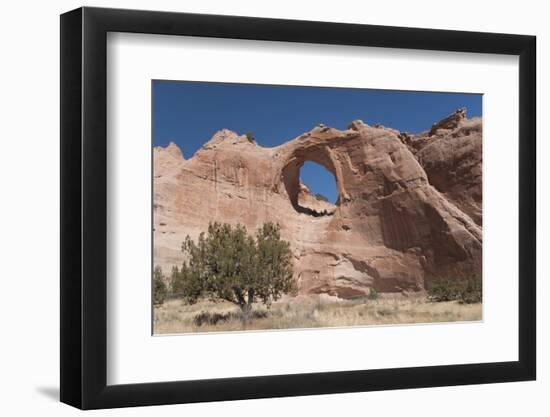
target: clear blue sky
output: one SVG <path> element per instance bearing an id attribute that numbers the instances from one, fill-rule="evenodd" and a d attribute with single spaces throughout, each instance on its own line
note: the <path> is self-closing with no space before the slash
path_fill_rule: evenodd
<path id="1" fill-rule="evenodd" d="M 252 132 L 260 146 L 273 147 L 292 139 L 321 123 L 339 129 L 345 129 L 352 120 L 359 119 L 370 125 L 377 123 L 406 132 L 416 133 L 430 128 L 432 124 L 461 107 L 467 107 L 468 117 L 481 116 L 482 108 L 482 95 L 476 94 L 442 93 L 336 88 L 301 87 L 239 84 L 171 81 L 153 81 L 153 146 L 165 146 L 172 140 L 182 149 L 186 158 L 190 158 L 216 131 L 226 128 L 241 134 Z M 313 163 L 306 163 L 301 171 L 301 178 L 313 192 L 320 192 L 334 202 L 337 197 L 334 177 L 323 168 Z"/>

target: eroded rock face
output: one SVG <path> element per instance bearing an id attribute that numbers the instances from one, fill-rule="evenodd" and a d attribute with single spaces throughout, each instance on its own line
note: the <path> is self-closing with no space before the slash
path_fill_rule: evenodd
<path id="1" fill-rule="evenodd" d="M 359 121 L 352 122 L 348 130 L 342 131 L 321 125 L 277 147 L 265 148 L 229 130 L 220 131 L 187 161 L 174 144 L 154 150 L 154 261 L 168 274 L 172 265 L 182 263 L 181 243 L 187 234 L 194 238 L 213 221 L 244 224 L 251 232 L 268 220 L 281 224 L 283 238 L 290 242 L 294 253 L 296 278 L 301 293 L 324 293 L 349 298 L 368 294 L 371 287 L 381 292 L 419 291 L 423 289 L 428 281 L 438 276 L 460 277 L 481 270 L 482 245 L 481 216 L 481 119 L 466 119 L 459 113 L 420 135 L 408 135 L 382 126 L 371 127 Z M 306 160 L 321 164 L 335 176 L 339 195 L 336 205 L 317 200 L 299 180 L 300 168 Z"/>
<path id="2" fill-rule="evenodd" d="M 336 210 L 336 206 L 330 202 L 317 198 L 309 189 L 305 184 L 301 183 L 299 185 L 300 189 L 299 189 L 297 202 L 300 207 L 306 212 L 314 216 L 326 216 L 334 214 Z"/>
<path id="3" fill-rule="evenodd" d="M 456 124 L 448 129 L 437 129 L 434 134 L 422 140 L 425 145 L 417 152 L 416 156 L 426 172 L 430 183 L 465 213 L 469 215 L 478 225 L 482 226 L 482 122 L 480 118 L 466 119 L 462 112 L 461 117 Z"/>

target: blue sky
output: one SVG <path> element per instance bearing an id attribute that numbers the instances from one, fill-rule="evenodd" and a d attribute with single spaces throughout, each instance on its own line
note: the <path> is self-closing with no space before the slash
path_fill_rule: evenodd
<path id="1" fill-rule="evenodd" d="M 352 120 L 360 119 L 369 124 L 377 123 L 406 132 L 416 133 L 428 129 L 435 122 L 461 107 L 467 107 L 468 117 L 481 116 L 482 108 L 482 96 L 477 94 L 418 92 L 360 89 L 279 86 L 263 85 L 172 81 L 154 81 L 152 86 L 153 102 L 153 146 L 165 146 L 172 140 L 182 149 L 186 158 L 190 158 L 216 131 L 226 128 L 241 134 L 252 131 L 257 142 L 264 147 L 276 146 L 294 138 L 321 123 L 339 129 L 345 129 Z M 301 178 L 313 192 L 323 193 L 333 202 L 337 199 L 334 177 L 328 171 L 314 163 L 306 163 L 301 171 Z"/>

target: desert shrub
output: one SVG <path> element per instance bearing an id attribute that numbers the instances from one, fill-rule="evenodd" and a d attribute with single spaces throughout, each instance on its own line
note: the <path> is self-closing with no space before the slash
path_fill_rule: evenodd
<path id="1" fill-rule="evenodd" d="M 292 265 L 292 256 L 289 243 L 281 239 L 279 226 L 272 223 L 265 223 L 257 232 L 255 236 L 248 235 L 245 227 L 241 225 L 233 226 L 226 224 L 214 223 L 209 225 L 207 233 L 201 233 L 195 243 L 188 235 L 181 246 L 186 258 L 178 272 L 172 277 L 172 288 L 174 293 L 180 294 L 189 304 L 195 304 L 202 296 L 214 301 L 225 300 L 238 305 L 245 317 L 249 317 L 253 303 L 259 301 L 268 306 L 284 294 L 291 292 L 295 288 Z"/>
<path id="2" fill-rule="evenodd" d="M 172 296 L 177 296 L 180 291 L 181 293 L 181 289 L 179 286 L 179 276 L 180 272 L 177 266 L 175 264 L 172 268 L 171 274 L 169 282 L 170 294 Z"/>
<path id="3" fill-rule="evenodd" d="M 367 299 L 372 300 L 377 300 L 379 298 L 379 294 L 378 291 L 375 290 L 377 289 L 371 288 L 367 297 Z"/>
<path id="4" fill-rule="evenodd" d="M 161 305 L 165 301 L 167 294 L 167 288 L 162 270 L 160 266 L 156 266 L 154 270 L 153 287 L 153 301 L 155 305 Z"/>
<path id="5" fill-rule="evenodd" d="M 230 313 L 210 313 L 205 311 L 201 311 L 200 313 L 194 316 L 193 320 L 193 324 L 197 326 L 208 325 L 215 325 L 219 323 L 228 321 L 230 317 Z"/>
<path id="6" fill-rule="evenodd" d="M 482 280 L 480 275 L 473 275 L 467 279 L 465 283 L 461 287 L 459 293 L 459 299 L 462 303 L 469 304 L 482 302 Z"/>
<path id="7" fill-rule="evenodd" d="M 254 133 L 252 132 L 247 132 L 245 135 L 247 139 L 250 143 L 256 143 L 255 136 L 254 138 Z"/>
<path id="8" fill-rule="evenodd" d="M 452 280 L 448 278 L 442 278 L 434 280 L 429 284 L 427 289 L 428 295 L 428 299 L 435 302 L 456 301 L 467 304 L 482 302 L 482 281 L 480 275 L 475 274 L 466 279 L 458 279 Z"/>
<path id="9" fill-rule="evenodd" d="M 237 320 L 244 321 L 250 319 L 259 319 L 267 317 L 267 311 L 259 311 L 253 311 L 249 313 L 247 317 L 243 316 L 242 312 L 237 313 L 233 312 L 221 313 L 210 313 L 206 311 L 202 311 L 198 314 L 194 316 L 193 321 L 194 326 L 215 325 L 223 323 L 230 321 Z"/>
<path id="10" fill-rule="evenodd" d="M 377 315 L 383 317 L 392 315 L 394 312 L 391 308 L 387 307 L 383 307 L 378 309 L 377 308 L 376 313 Z"/>
<path id="11" fill-rule="evenodd" d="M 457 300 L 458 298 L 459 291 L 456 281 L 452 280 L 448 278 L 440 278 L 433 281 L 429 284 L 427 289 L 428 295 L 428 300 L 435 302 L 443 302 Z"/>
<path id="12" fill-rule="evenodd" d="M 329 202 L 329 201 L 327 197 L 320 193 L 317 193 L 314 195 L 316 199 L 320 201 Z"/>

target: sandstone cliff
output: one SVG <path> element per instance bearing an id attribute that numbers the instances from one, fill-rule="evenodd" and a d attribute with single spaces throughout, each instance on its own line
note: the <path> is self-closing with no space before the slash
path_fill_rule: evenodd
<path id="1" fill-rule="evenodd" d="M 291 242 L 295 260 L 296 279 L 302 293 L 326 293 L 345 298 L 365 295 L 373 288 L 380 292 L 421 291 L 430 279 L 441 276 L 460 277 L 481 270 L 482 244 L 481 119 L 467 119 L 463 110 L 459 110 L 425 132 L 413 135 L 377 125 L 372 127 L 360 121 L 353 121 L 347 130 L 342 131 L 321 125 L 277 147 L 265 148 L 229 130 L 220 130 L 189 159 L 185 160 L 176 144 L 154 149 L 154 262 L 169 273 L 171 266 L 182 262 L 181 243 L 187 233 L 195 238 L 212 221 L 244 224 L 251 232 L 266 220 L 281 224 L 283 238 Z M 335 205 L 317 200 L 299 180 L 299 169 L 306 160 L 320 164 L 335 175 L 339 196 Z"/>

